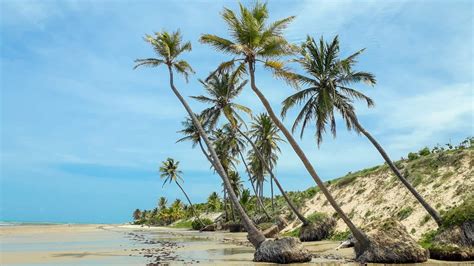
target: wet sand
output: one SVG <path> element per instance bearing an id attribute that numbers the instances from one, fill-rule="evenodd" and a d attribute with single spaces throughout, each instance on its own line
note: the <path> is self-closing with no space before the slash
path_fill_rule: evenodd
<path id="1" fill-rule="evenodd" d="M 182 229 L 175 229 L 155 227 L 144 227 L 128 225 L 20 225 L 16 226 L 0 226 L 0 265 L 154 265 L 160 263 L 175 265 L 191 264 L 214 265 L 257 265 L 252 262 L 254 249 L 246 242 L 246 233 L 210 232 L 199 232 Z M 342 249 L 335 252 L 338 242 L 332 241 L 303 243 L 314 255 L 312 262 L 307 264 L 354 265 L 359 265 L 353 262 L 354 254 L 353 249 Z M 428 264 L 446 263 L 431 260 Z"/>

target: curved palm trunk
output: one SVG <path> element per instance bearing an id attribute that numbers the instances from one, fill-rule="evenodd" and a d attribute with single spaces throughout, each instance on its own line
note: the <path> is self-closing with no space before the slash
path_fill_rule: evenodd
<path id="1" fill-rule="evenodd" d="M 270 179 L 271 191 L 271 200 L 272 210 L 273 214 L 275 212 L 274 201 L 274 197 L 273 182 L 273 178 Z"/>
<path id="2" fill-rule="evenodd" d="M 244 226 L 248 233 L 248 238 L 249 240 L 255 248 L 258 248 L 262 242 L 266 239 L 262 232 L 257 229 L 257 228 L 250 219 L 240 204 L 238 199 L 233 190 L 229 179 L 224 170 L 216 153 L 212 144 L 199 121 L 190 107 L 186 101 L 182 96 L 177 89 L 174 84 L 173 72 L 171 67 L 172 66 L 168 65 L 170 86 L 176 96 L 185 108 L 202 137 L 207 147 L 211 154 L 211 157 L 215 164 L 216 170 L 221 177 L 227 190 L 231 200 L 234 204 L 238 211 L 242 220 Z"/>
<path id="3" fill-rule="evenodd" d="M 442 224 L 442 219 L 439 213 L 424 200 L 424 199 L 409 182 L 400 172 L 388 155 L 378 142 L 362 127 L 356 119 L 353 120 L 358 130 L 363 133 L 376 148 L 382 156 L 389 166 L 394 173 L 398 178 L 406 187 L 431 216 L 440 227 Z"/>
<path id="4" fill-rule="evenodd" d="M 224 189 L 224 207 L 225 217 L 225 221 L 228 221 L 229 219 L 228 209 L 227 206 L 228 208 L 227 203 L 227 198 L 226 189 Z"/>
<path id="5" fill-rule="evenodd" d="M 303 163 L 305 167 L 329 202 L 338 214 L 343 220 L 349 228 L 362 249 L 368 248 L 370 244 L 370 240 L 368 239 L 367 235 L 357 228 L 347 216 L 337 203 L 315 171 L 305 154 L 291 134 L 286 128 L 276 115 L 268 101 L 262 93 L 257 87 L 255 83 L 255 63 L 251 59 L 248 63 L 249 68 L 251 88 L 256 94 L 264 106 L 269 115 L 273 121 L 282 132 L 300 159 Z"/>
<path id="6" fill-rule="evenodd" d="M 238 132 L 249 142 L 256 153 L 259 159 L 262 163 L 264 167 L 269 173 L 271 177 L 271 179 L 275 181 L 275 183 L 280 191 L 285 200 L 288 204 L 290 208 L 293 212 L 304 225 L 307 225 L 311 223 L 298 211 L 298 210 L 294 204 L 288 196 L 278 180 L 273 173 L 272 169 L 269 166 L 266 162 L 261 153 L 251 139 L 246 135 L 238 128 L 237 127 Z"/>
<path id="7" fill-rule="evenodd" d="M 191 208 L 194 215 L 201 225 L 205 225 L 204 224 L 199 217 L 199 216 L 196 211 L 193 204 L 192 203 L 190 199 L 187 194 L 182 187 L 177 181 L 176 183 L 181 190 L 185 196 L 187 200 L 190 205 Z"/>
<path id="8" fill-rule="evenodd" d="M 209 155 L 206 151 L 202 144 L 201 140 L 198 141 L 198 142 L 201 149 L 201 150 L 207 159 L 215 169 L 215 166 L 212 160 L 209 156 Z"/>
<path id="9" fill-rule="evenodd" d="M 257 202 L 259 206 L 263 211 L 265 215 L 266 215 L 268 219 L 271 219 L 271 217 L 266 210 L 261 199 L 258 195 L 256 189 L 252 180 L 250 172 L 247 164 L 243 155 L 241 151 L 239 149 L 239 153 L 241 157 L 242 161 L 244 165 L 250 181 L 251 185 L 256 197 Z"/>

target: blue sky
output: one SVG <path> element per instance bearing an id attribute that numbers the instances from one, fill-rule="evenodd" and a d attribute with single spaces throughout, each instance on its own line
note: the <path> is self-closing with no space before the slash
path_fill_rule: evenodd
<path id="1" fill-rule="evenodd" d="M 236 9 L 237 2 L 231 1 L 54 1 L 2 0 L 0 4 L 1 68 L 1 184 L 0 220 L 75 222 L 126 222 L 135 208 L 152 208 L 160 196 L 184 199 L 175 185 L 162 188 L 157 171 L 159 162 L 169 157 L 180 160 L 185 180 L 184 186 L 194 201 L 203 201 L 211 191 L 220 191 L 220 178 L 212 173 L 198 149 L 193 150 L 189 143 L 175 143 L 185 111 L 169 90 L 165 69 L 132 70 L 133 59 L 153 56 L 152 49 L 141 39 L 146 33 L 180 28 L 185 38 L 193 43 L 193 52 L 185 56 L 197 72 L 186 85 L 181 79 L 176 83 L 185 96 L 202 94 L 198 81 L 226 57 L 197 42 L 201 33 L 210 33 L 227 36 L 226 28 L 219 15 L 223 6 Z M 327 39 L 339 34 L 342 56 L 362 48 L 367 48 L 358 65 L 358 69 L 374 72 L 379 83 L 374 87 L 356 86 L 376 100 L 376 107 L 371 110 L 358 105 L 360 120 L 395 159 L 420 148 L 449 142 L 456 143 L 473 133 L 473 4 L 468 1 L 269 1 L 272 20 L 292 15 L 298 16 L 285 34 L 291 42 L 300 43 L 308 34 L 317 38 L 323 34 Z M 381 157 L 364 137 L 348 132 L 341 126 L 336 140 L 329 136 L 318 150 L 310 128 L 300 143 L 323 179 L 331 179 L 359 169 L 381 163 Z M 289 146 L 284 143 L 276 172 L 287 190 L 302 190 L 314 184 Z M 279 112 L 281 100 L 295 91 L 260 68 L 257 73 L 257 84 Z M 238 100 L 258 113 L 263 111 L 262 105 L 247 87 Z M 189 99 L 193 108 L 199 112 L 204 106 Z M 291 113 L 285 122 L 289 126 L 293 117 Z"/>

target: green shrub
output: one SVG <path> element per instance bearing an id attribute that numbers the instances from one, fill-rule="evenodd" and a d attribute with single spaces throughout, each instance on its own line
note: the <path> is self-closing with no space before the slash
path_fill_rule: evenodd
<path id="1" fill-rule="evenodd" d="M 410 152 L 408 155 L 408 161 L 412 161 L 418 158 L 419 157 L 417 153 Z"/>
<path id="2" fill-rule="evenodd" d="M 437 233 L 437 231 L 435 230 L 431 230 L 423 234 L 419 242 L 419 243 L 423 248 L 428 249 L 433 245 L 433 242 L 435 237 Z"/>
<path id="3" fill-rule="evenodd" d="M 342 241 L 347 239 L 351 233 L 349 230 L 345 230 L 347 231 L 338 232 L 340 231 L 334 231 L 332 234 L 330 238 L 330 240 L 337 241 Z"/>
<path id="4" fill-rule="evenodd" d="M 183 220 L 179 221 L 172 225 L 171 227 L 176 228 L 192 228 L 192 221 L 190 220 Z"/>
<path id="5" fill-rule="evenodd" d="M 325 213 L 317 212 L 315 212 L 311 214 L 306 218 L 310 221 L 313 222 L 321 221 L 329 216 Z"/>
<path id="6" fill-rule="evenodd" d="M 446 227 L 454 225 L 460 225 L 464 222 L 468 220 L 474 220 L 474 196 L 472 196 L 464 201 L 460 206 L 452 208 L 445 212 L 442 218 L 443 218 L 443 226 Z"/>
<path id="7" fill-rule="evenodd" d="M 299 237 L 300 231 L 300 227 L 298 227 L 294 229 L 283 234 L 283 236 L 294 237 Z"/>
<path id="8" fill-rule="evenodd" d="M 201 223 L 199 220 L 195 219 L 192 222 L 192 229 L 196 230 L 200 230 L 206 226 L 211 224 L 213 223 L 212 220 L 208 219 L 209 218 L 205 218 L 203 219 L 199 219 L 203 222 Z"/>
<path id="9" fill-rule="evenodd" d="M 269 228 L 275 224 L 269 222 L 267 223 L 262 223 L 258 224 L 258 228 L 263 231 L 268 229 Z"/>
<path id="10" fill-rule="evenodd" d="M 422 156 L 426 156 L 430 154 L 430 149 L 427 147 L 423 148 L 423 149 L 419 151 L 419 155 Z"/>
<path id="11" fill-rule="evenodd" d="M 430 220 L 431 216 L 428 214 L 426 214 L 422 219 L 419 224 L 421 226 L 422 226 L 428 222 Z"/>
<path id="12" fill-rule="evenodd" d="M 336 181 L 338 182 L 335 185 L 338 187 L 343 187 L 353 182 L 358 177 L 354 174 L 353 174 L 346 176 Z"/>
<path id="13" fill-rule="evenodd" d="M 405 219 L 409 217 L 412 213 L 413 212 L 413 208 L 411 207 L 407 207 L 402 209 L 396 214 L 396 215 L 398 219 L 399 221 L 400 219 L 400 221 Z"/>

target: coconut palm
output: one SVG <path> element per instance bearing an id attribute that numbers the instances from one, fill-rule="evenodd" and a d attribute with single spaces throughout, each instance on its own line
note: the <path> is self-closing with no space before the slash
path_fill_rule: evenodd
<path id="1" fill-rule="evenodd" d="M 193 213 L 198 221 L 202 224 L 203 224 L 200 219 L 190 199 L 185 191 L 181 185 L 179 181 L 183 182 L 184 181 L 181 175 L 182 173 L 183 172 L 179 170 L 179 161 L 175 161 L 175 160 L 171 158 L 167 158 L 166 160 L 162 162 L 162 164 L 159 169 L 160 175 L 163 180 L 164 178 L 163 187 L 167 182 L 169 183 L 173 182 L 176 183 L 185 196 L 187 200 L 191 207 Z"/>
<path id="2" fill-rule="evenodd" d="M 167 199 L 164 197 L 160 197 L 158 201 L 158 207 L 160 211 L 166 209 L 167 207 Z"/>
<path id="3" fill-rule="evenodd" d="M 189 141 L 191 141 L 192 145 L 193 149 L 194 148 L 199 144 L 199 146 L 202 152 L 211 164 L 212 165 L 213 164 L 212 160 L 210 156 L 204 147 L 202 143 L 202 139 L 197 128 L 190 117 L 186 117 L 186 118 L 182 123 L 183 129 L 179 131 L 177 131 L 185 136 L 176 141 L 178 142 Z M 203 117 L 204 116 L 195 114 L 195 115 L 201 124 L 201 125 L 205 125 L 205 122 Z"/>
<path id="4" fill-rule="evenodd" d="M 233 56 L 232 60 L 222 63 L 216 71 L 235 67 L 235 76 L 243 75 L 245 72 L 249 74 L 251 87 L 264 106 L 267 112 L 277 126 L 282 132 L 296 153 L 303 163 L 305 167 L 331 205 L 349 228 L 358 242 L 359 247 L 363 250 L 367 249 L 370 243 L 369 239 L 361 230 L 356 227 L 340 207 L 335 200 L 326 187 L 301 148 L 288 130 L 276 115 L 263 93 L 258 89 L 255 79 L 255 71 L 256 63 L 263 63 L 264 66 L 270 68 L 277 76 L 285 78 L 289 82 L 294 82 L 293 76 L 286 71 L 283 63 L 278 60 L 280 57 L 290 55 L 294 53 L 296 49 L 286 41 L 283 35 L 284 30 L 295 17 L 290 17 L 279 20 L 272 23 L 268 23 L 268 12 L 266 4 L 256 2 L 254 6 L 250 9 L 240 4 L 240 16 L 238 16 L 231 10 L 225 7 L 222 16 L 228 26 L 232 40 L 210 34 L 205 34 L 201 36 L 200 41 L 213 47 L 218 50 Z"/>
<path id="5" fill-rule="evenodd" d="M 221 207 L 221 202 L 219 196 L 217 192 L 212 192 L 209 196 L 207 200 L 207 202 L 208 210 L 213 211 L 218 211 Z"/>
<path id="6" fill-rule="evenodd" d="M 142 213 L 140 209 L 136 209 L 133 213 L 133 217 L 134 221 L 136 221 L 140 219 L 142 214 Z"/>
<path id="7" fill-rule="evenodd" d="M 251 243 L 257 248 L 265 239 L 265 237 L 252 222 L 239 203 L 235 193 L 232 191 L 230 182 L 218 158 L 213 146 L 202 126 L 189 105 L 180 93 L 174 84 L 174 71 L 184 76 L 186 80 L 190 73 L 194 73 L 191 67 L 186 61 L 178 59 L 181 54 L 191 50 L 191 43 L 187 42 L 183 44 L 181 35 L 179 31 L 172 33 L 164 32 L 156 32 L 154 37 L 146 34 L 145 41 L 151 44 L 156 53 L 158 58 L 137 59 L 135 68 L 141 66 L 157 67 L 165 64 L 168 69 L 170 86 L 173 92 L 179 100 L 196 126 L 208 149 L 217 171 L 223 180 L 231 200 L 237 208 L 243 223 L 248 233 L 248 237 Z"/>
<path id="8" fill-rule="evenodd" d="M 278 145 L 278 143 L 283 141 L 278 134 L 279 130 L 275 125 L 269 116 L 264 113 L 262 113 L 254 119 L 251 125 L 250 136 L 253 141 L 265 160 L 270 170 L 273 170 L 275 166 L 278 159 L 278 154 L 281 151 Z M 271 190 L 271 198 L 272 208 L 274 212 L 273 184 L 273 180 L 274 179 L 270 178 Z M 251 153 L 255 154 L 255 150 L 251 151 Z M 266 171 L 260 171 L 264 175 Z M 266 168 L 262 167 L 260 168 L 263 170 Z M 253 157 L 259 158 L 254 155 Z"/>
<path id="9" fill-rule="evenodd" d="M 299 63 L 308 75 L 295 75 L 299 81 L 309 87 L 290 96 L 283 102 L 282 117 L 291 108 L 297 105 L 303 105 L 292 127 L 293 133 L 301 123 L 300 136 L 303 136 L 305 128 L 314 121 L 318 147 L 322 141 L 324 133 L 329 126 L 332 136 L 336 137 L 336 122 L 334 114 L 339 113 L 344 120 L 348 130 L 354 129 L 357 133 L 361 133 L 366 136 L 379 152 L 394 173 L 438 224 L 442 225 L 442 220 L 438 212 L 427 203 L 424 199 L 401 173 L 382 147 L 375 139 L 360 123 L 356 115 L 353 100 L 364 100 L 370 108 L 374 105 L 373 100 L 350 86 L 361 81 L 373 86 L 377 83 L 374 74 L 353 69 L 357 58 L 365 49 L 360 50 L 344 59 L 339 59 L 339 41 L 337 35 L 330 43 L 326 43 L 322 36 L 318 43 L 313 38 L 308 36 L 307 41 L 303 44 L 300 56 L 295 61 Z"/>
<path id="10" fill-rule="evenodd" d="M 292 210 L 306 226 L 309 222 L 297 209 L 291 201 L 272 171 L 273 166 L 269 165 L 266 167 L 262 162 L 267 154 L 259 156 L 257 151 L 258 147 L 253 142 L 245 133 L 241 131 L 238 122 L 245 124 L 238 111 L 243 111 L 251 116 L 251 110 L 245 106 L 237 104 L 233 102 L 234 98 L 238 96 L 246 83 L 246 81 L 240 82 L 239 77 L 230 75 L 227 71 L 220 71 L 212 74 L 205 82 L 201 81 L 205 88 L 209 96 L 202 95 L 193 97 L 199 101 L 213 105 L 203 111 L 202 115 L 210 126 L 216 125 L 219 119 L 223 114 L 229 122 L 223 127 L 228 137 L 224 139 L 223 143 L 229 147 L 233 147 L 234 152 L 238 152 L 249 176 L 250 181 L 258 202 L 267 217 L 271 217 L 266 211 L 262 200 L 263 196 L 264 168 L 271 176 L 271 187 L 274 179 L 277 186 Z M 238 131 L 241 136 L 245 138 L 247 142 L 251 144 L 253 150 L 252 154 L 254 155 L 250 169 L 242 153 L 245 145 L 233 132 Z M 273 205 L 273 186 L 272 188 L 272 207 Z"/>

